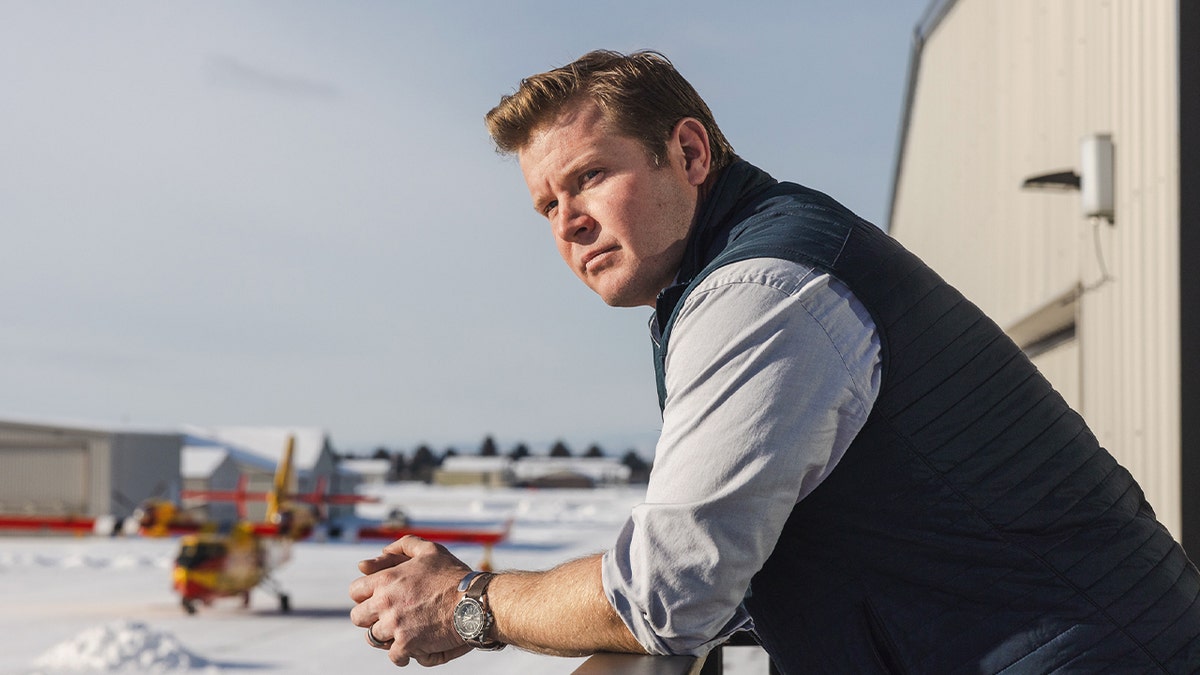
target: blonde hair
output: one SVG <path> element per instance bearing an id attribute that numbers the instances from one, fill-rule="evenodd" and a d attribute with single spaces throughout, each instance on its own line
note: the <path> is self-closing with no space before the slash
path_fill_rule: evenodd
<path id="1" fill-rule="evenodd" d="M 695 90 L 678 72 L 666 57 L 654 51 L 640 51 L 627 55 L 605 49 L 588 53 L 568 65 L 523 79 L 514 94 L 502 96 L 499 104 L 484 116 L 489 132 L 499 152 L 516 153 L 527 145 L 532 135 L 543 125 L 550 124 L 567 105 L 585 97 L 594 101 L 602 111 L 606 121 L 618 133 L 638 140 L 658 166 L 665 159 L 666 143 L 677 123 L 685 117 L 695 118 L 703 124 L 709 135 L 712 173 L 721 170 L 737 159 L 733 149 L 721 132 L 707 105 Z"/>

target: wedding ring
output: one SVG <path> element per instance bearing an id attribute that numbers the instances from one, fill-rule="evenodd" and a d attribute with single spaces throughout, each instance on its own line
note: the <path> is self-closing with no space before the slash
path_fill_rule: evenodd
<path id="1" fill-rule="evenodd" d="M 372 630 L 373 626 L 371 626 L 366 629 L 367 639 L 370 645 L 376 648 L 383 649 L 388 649 L 393 641 L 394 640 L 383 641 L 379 640 L 373 633 Z"/>

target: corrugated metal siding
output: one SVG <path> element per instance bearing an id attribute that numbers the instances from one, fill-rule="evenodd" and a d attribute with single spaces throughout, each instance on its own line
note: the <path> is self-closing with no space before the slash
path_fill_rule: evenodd
<path id="1" fill-rule="evenodd" d="M 95 448 L 104 444 L 104 436 L 91 431 L 17 422 L 0 422 L 0 511 L 36 514 L 56 514 L 100 515 L 91 509 L 97 489 L 106 489 L 106 483 L 97 483 L 95 476 L 97 469 Z"/>
<path id="2" fill-rule="evenodd" d="M 1169 0 L 959 0 L 925 42 L 912 101 L 904 155 L 899 168 L 890 231 L 1006 327 L 1076 284 L 1082 284 L 1078 330 L 1081 368 L 1077 404 L 1101 440 L 1138 478 L 1163 522 L 1178 536 L 1180 520 L 1180 454 L 1178 234 L 1179 230 L 1176 3 Z M 1033 192 L 1018 188 L 1025 177 L 1079 166 L 1079 139 L 1092 133 L 1111 133 L 1116 150 L 1116 224 L 1090 222 L 1081 216 L 1078 192 Z"/>
<path id="3" fill-rule="evenodd" d="M 177 434 L 136 432 L 116 433 L 94 429 L 0 420 L 0 511 L 12 510 L 45 513 L 67 512 L 95 516 L 110 515 L 127 516 L 142 499 L 151 496 L 165 496 L 169 488 L 178 489 L 181 436 Z"/>
<path id="4" fill-rule="evenodd" d="M 82 445 L 32 447 L 28 446 L 8 447 L 0 446 L 0 512 L 38 514 L 87 514 L 90 501 L 90 472 L 87 447 Z"/>

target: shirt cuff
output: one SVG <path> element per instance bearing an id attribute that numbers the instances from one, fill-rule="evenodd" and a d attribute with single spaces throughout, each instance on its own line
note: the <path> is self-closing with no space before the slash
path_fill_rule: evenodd
<path id="1" fill-rule="evenodd" d="M 662 598 L 636 600 L 636 594 L 630 591 L 634 586 L 628 552 L 629 534 L 633 523 L 629 521 L 622 532 L 615 547 L 603 554 L 601 563 L 603 588 L 608 600 L 635 638 L 649 654 L 702 656 L 724 642 L 733 634 L 752 626 L 751 618 L 743 605 L 738 605 L 733 615 L 726 624 L 709 637 L 686 634 L 679 627 L 666 625 L 657 626 L 649 607 L 642 607 L 653 602 L 660 604 L 666 601 Z M 685 603 L 687 599 L 674 599 Z"/>

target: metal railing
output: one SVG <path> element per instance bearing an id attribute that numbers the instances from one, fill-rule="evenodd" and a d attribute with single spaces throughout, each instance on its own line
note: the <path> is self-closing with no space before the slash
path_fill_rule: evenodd
<path id="1" fill-rule="evenodd" d="M 572 673 L 574 675 L 723 675 L 723 662 L 724 650 L 728 648 L 741 648 L 762 649 L 748 632 L 739 632 L 730 637 L 726 642 L 716 648 L 705 657 L 673 656 L 657 656 L 626 654 L 598 654 L 591 657 Z M 768 675 L 778 675 L 779 671 L 772 662 L 768 664 Z"/>
<path id="2" fill-rule="evenodd" d="M 592 656 L 573 672 L 573 675 L 699 675 L 706 659 L 684 656 L 656 656 L 629 654 L 605 653 Z"/>

